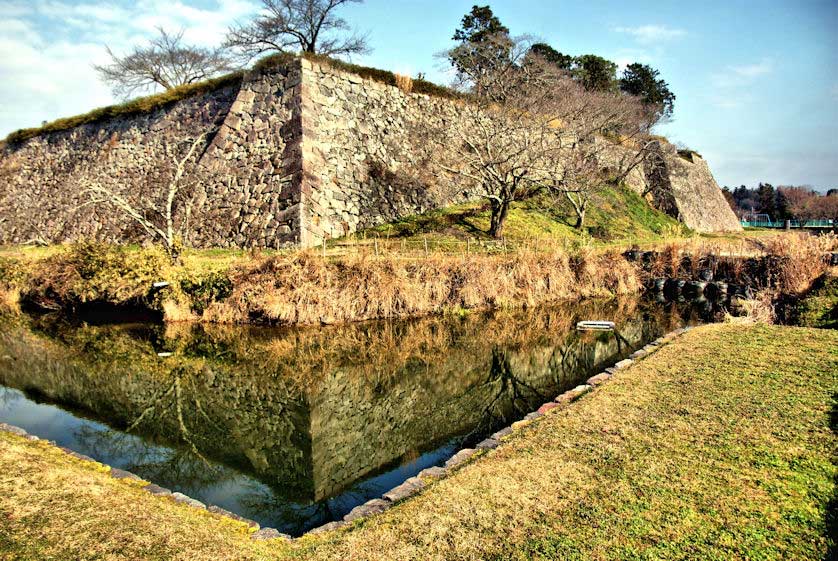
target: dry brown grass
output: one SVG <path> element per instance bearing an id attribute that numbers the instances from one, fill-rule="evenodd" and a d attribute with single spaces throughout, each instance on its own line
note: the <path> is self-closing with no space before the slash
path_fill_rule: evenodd
<path id="1" fill-rule="evenodd" d="M 407 94 L 411 93 L 413 90 L 413 81 L 411 77 L 395 73 L 394 74 L 396 85 L 401 91 Z"/>
<path id="2" fill-rule="evenodd" d="M 20 311 L 20 291 L 16 288 L 10 288 L 8 289 L 0 288 L 0 311 L 6 311 L 16 313 Z"/>
<path id="3" fill-rule="evenodd" d="M 775 284 L 780 291 L 789 294 L 799 294 L 809 288 L 814 280 L 826 272 L 828 268 L 828 263 L 824 258 L 826 253 L 835 250 L 838 245 L 838 238 L 833 234 L 818 236 L 813 236 L 805 234 L 789 234 L 772 238 L 765 243 L 765 250 L 768 255 L 780 257 L 775 272 L 776 277 Z"/>
<path id="4" fill-rule="evenodd" d="M 298 251 L 275 254 L 212 251 L 190 252 L 179 265 L 172 265 L 158 249 L 117 247 L 83 243 L 61 248 L 0 251 L 0 290 L 8 291 L 7 300 L 19 292 L 25 300 L 51 309 L 70 308 L 79 303 L 98 301 L 114 304 L 141 303 L 164 312 L 167 320 L 229 323 L 325 324 L 374 319 L 409 317 L 466 310 L 532 306 L 571 299 L 620 295 L 639 291 L 644 277 L 693 277 L 704 267 L 723 271 L 728 279 L 759 280 L 763 286 L 794 294 L 806 288 L 826 267 L 820 256 L 836 244 L 836 237 L 774 233 L 770 235 L 679 240 L 657 248 L 657 258 L 643 274 L 619 254 L 625 247 L 566 247 L 562 244 L 525 244 L 512 250 L 502 245 L 471 248 L 463 241 L 457 251 L 425 252 L 421 247 L 399 252 L 399 242 L 378 242 L 347 253 L 322 255 L 319 251 Z M 186 294 L 183 282 L 206 288 L 211 279 L 229 281 L 233 288 L 229 297 L 212 289 Z M 152 282 L 167 279 L 171 284 L 167 291 L 151 292 Z"/>
<path id="5" fill-rule="evenodd" d="M 742 300 L 740 305 L 741 313 L 735 317 L 728 314 L 725 315 L 725 322 L 730 323 L 758 323 L 768 325 L 774 324 L 777 318 L 774 302 L 776 295 L 774 290 L 767 289 L 757 292 L 754 298 Z"/>
<path id="6" fill-rule="evenodd" d="M 709 268 L 714 274 L 723 269 L 727 280 L 734 282 L 745 282 L 745 275 L 757 275 L 756 280 L 761 287 L 769 287 L 778 293 L 797 294 L 807 289 L 813 281 L 825 272 L 828 267 L 825 255 L 836 248 L 838 238 L 832 234 L 817 236 L 801 233 L 782 232 L 759 238 L 738 239 L 731 244 L 728 240 L 709 243 L 705 240 L 672 242 L 659 249 L 647 271 L 650 277 L 695 278 L 702 269 Z"/>
<path id="7" fill-rule="evenodd" d="M 436 314 L 463 309 L 486 309 L 531 306 L 574 298 L 611 296 L 637 292 L 641 287 L 638 270 L 616 253 L 583 253 L 571 258 L 563 252 L 541 253 L 521 251 L 511 255 L 431 256 L 420 260 L 376 257 L 365 255 L 325 260 L 311 253 L 302 252 L 288 256 L 277 256 L 232 272 L 234 291 L 225 301 L 212 303 L 203 316 L 206 321 L 249 321 L 255 318 L 282 324 L 325 324 L 381 318 L 393 318 Z"/>

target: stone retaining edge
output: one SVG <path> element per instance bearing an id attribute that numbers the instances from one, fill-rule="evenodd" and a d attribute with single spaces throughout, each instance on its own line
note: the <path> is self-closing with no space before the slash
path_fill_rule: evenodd
<path id="1" fill-rule="evenodd" d="M 446 477 L 469 462 L 476 456 L 485 454 L 503 445 L 505 437 L 525 429 L 552 411 L 569 405 L 608 381 L 621 371 L 655 352 L 660 348 L 693 328 L 689 326 L 673 331 L 657 339 L 600 373 L 589 378 L 585 383 L 563 393 L 509 426 L 496 432 L 472 448 L 465 448 L 458 451 L 445 462 L 444 466 L 430 467 L 376 498 L 354 508 L 341 521 L 333 521 L 313 529 L 301 536 L 314 535 L 348 526 L 353 521 L 383 512 L 395 504 L 417 494 L 427 487 L 431 481 Z M 154 495 L 236 520 L 245 524 L 252 530 L 250 538 L 254 540 L 280 539 L 291 540 L 296 539 L 273 528 L 261 528 L 257 522 L 239 516 L 220 507 L 212 505 L 208 506 L 198 500 L 148 482 L 140 488 Z M 44 441 L 74 458 L 107 467 L 113 479 L 131 481 L 146 481 L 133 473 L 109 466 L 84 455 L 63 447 L 58 447 L 54 441 Z M 0 422 L 0 430 L 23 437 L 31 441 L 43 440 L 19 427 Z"/>

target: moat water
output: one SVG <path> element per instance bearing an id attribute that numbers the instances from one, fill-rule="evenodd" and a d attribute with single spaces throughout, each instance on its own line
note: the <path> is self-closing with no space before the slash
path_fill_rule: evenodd
<path id="1" fill-rule="evenodd" d="M 356 506 L 383 493 L 429 466 L 440 465 L 459 448 L 470 446 L 665 333 L 679 327 L 708 320 L 711 310 L 672 303 L 653 303 L 635 299 L 453 317 L 296 329 L 183 325 L 167 326 L 149 323 L 77 324 L 51 317 L 0 316 L 0 421 L 24 428 L 28 432 L 163 486 L 293 535 L 340 518 Z M 577 332 L 575 322 L 593 319 L 616 321 L 616 332 Z"/>

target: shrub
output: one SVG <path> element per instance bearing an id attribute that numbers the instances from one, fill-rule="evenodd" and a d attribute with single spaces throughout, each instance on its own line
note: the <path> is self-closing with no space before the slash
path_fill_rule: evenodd
<path id="1" fill-rule="evenodd" d="M 222 272 L 213 272 L 202 278 L 196 279 L 181 279 L 179 284 L 182 291 L 189 297 L 192 311 L 200 315 L 212 302 L 221 301 L 229 297 L 233 289 L 232 281 Z"/>
<path id="2" fill-rule="evenodd" d="M 150 293 L 153 282 L 159 281 L 168 263 L 168 256 L 159 248 L 135 249 L 96 242 L 80 242 L 73 245 L 66 251 L 47 258 L 40 262 L 34 272 L 27 298 L 43 307 L 58 308 L 79 303 L 94 302 L 103 302 L 119 304 L 142 299 Z"/>

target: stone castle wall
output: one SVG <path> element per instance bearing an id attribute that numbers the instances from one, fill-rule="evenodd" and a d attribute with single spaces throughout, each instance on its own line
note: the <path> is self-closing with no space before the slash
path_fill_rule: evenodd
<path id="1" fill-rule="evenodd" d="M 83 238 L 117 242 L 140 241 L 147 237 L 141 226 L 108 203 L 92 204 L 86 186 L 92 183 L 103 186 L 139 209 L 163 209 L 167 186 L 173 176 L 173 161 L 183 159 L 197 136 L 206 135 L 197 155 L 191 160 L 181 184 L 191 195 L 186 241 L 198 247 L 275 247 L 298 242 L 300 197 L 300 72 L 298 67 L 248 75 L 241 84 L 180 101 L 168 107 L 145 114 L 125 116 L 38 136 L 18 146 L 5 147 L 0 154 L 0 243 L 23 243 L 36 239 L 55 243 Z M 178 223 L 186 220 L 186 205 L 175 208 Z"/>
<path id="2" fill-rule="evenodd" d="M 53 243 L 85 238 L 116 242 L 141 241 L 148 237 L 139 225 L 107 203 L 91 204 L 85 185 L 100 184 L 141 208 L 162 209 L 165 187 L 172 174 L 172 161 L 184 156 L 194 138 L 204 133 L 208 141 L 184 175 L 191 202 L 175 208 L 176 222 L 189 221 L 184 241 L 197 247 L 257 247 L 310 246 L 397 218 L 480 197 L 478 187 L 442 177 L 437 159 L 415 133 L 425 127 L 463 127 L 458 101 L 414 94 L 311 61 L 297 60 L 283 67 L 248 74 L 240 86 L 232 86 L 184 100 L 146 114 L 119 117 L 37 137 L 0 150 L 0 244 L 23 243 L 37 239 Z M 663 157 L 665 198 L 673 202 L 667 210 L 698 231 L 735 230 L 740 228 L 704 161 L 696 157 L 690 162 L 671 149 Z M 636 169 L 627 177 L 629 186 L 656 202 L 648 172 Z M 615 161 L 620 159 L 619 148 L 615 148 Z"/>
<path id="3" fill-rule="evenodd" d="M 309 197 L 307 224 L 309 235 L 315 240 L 342 236 L 372 226 L 432 209 L 473 199 L 481 194 L 478 188 L 463 181 L 440 179 L 440 171 L 428 147 L 414 136 L 419 127 L 461 126 L 457 101 L 420 94 L 408 94 L 397 88 L 334 69 L 328 65 L 303 61 L 304 145 L 307 153 L 304 161 Z"/>

